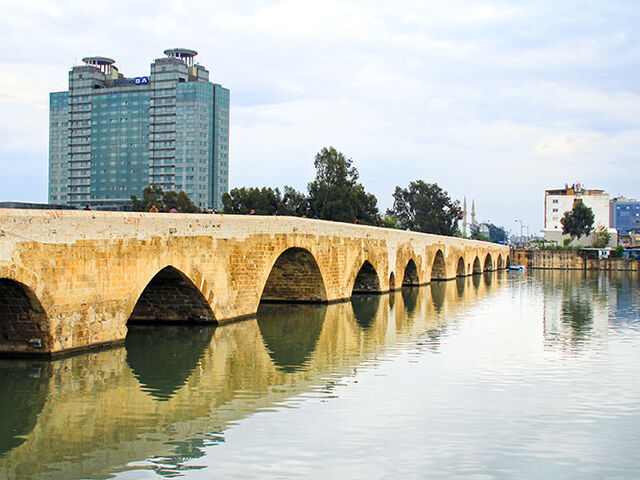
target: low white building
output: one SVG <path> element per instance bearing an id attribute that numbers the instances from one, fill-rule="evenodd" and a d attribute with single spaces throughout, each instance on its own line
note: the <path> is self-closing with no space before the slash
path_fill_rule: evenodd
<path id="1" fill-rule="evenodd" d="M 588 207 L 592 209 L 594 216 L 594 231 L 601 226 L 607 227 L 611 237 L 609 245 L 613 246 L 617 245 L 617 233 L 614 228 L 610 228 L 609 216 L 610 212 L 609 203 L 609 194 L 602 190 L 590 189 L 585 189 L 578 183 L 571 186 L 565 185 L 565 188 L 548 190 L 545 191 L 544 207 L 545 211 L 543 234 L 546 239 L 562 245 L 564 238 L 570 238 L 562 233 L 562 225 L 560 221 L 566 212 L 572 210 L 575 201 L 579 199 Z M 583 245 L 591 245 L 593 241 L 592 234 L 588 237 L 582 237 L 572 243 Z"/>

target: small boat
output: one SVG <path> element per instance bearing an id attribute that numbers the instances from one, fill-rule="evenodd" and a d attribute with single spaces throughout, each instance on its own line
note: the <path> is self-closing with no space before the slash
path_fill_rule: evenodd
<path id="1" fill-rule="evenodd" d="M 511 264 L 509 267 L 510 270 L 523 271 L 527 269 L 526 265 Z"/>

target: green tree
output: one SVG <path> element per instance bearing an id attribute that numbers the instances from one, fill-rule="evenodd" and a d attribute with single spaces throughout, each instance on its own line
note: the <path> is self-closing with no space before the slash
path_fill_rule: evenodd
<path id="1" fill-rule="evenodd" d="M 168 211 L 175 209 L 182 213 L 196 213 L 201 211 L 190 199 L 184 191 L 175 192 L 177 191 L 166 191 L 163 196 L 164 209 Z"/>
<path id="2" fill-rule="evenodd" d="M 619 245 L 610 253 L 610 257 L 615 258 L 621 258 L 623 257 L 623 253 L 625 249 L 624 246 L 620 245 Z"/>
<path id="3" fill-rule="evenodd" d="M 457 223 L 463 217 L 459 202 L 451 200 L 447 193 L 440 188 L 436 183 L 430 184 L 420 180 L 410 183 L 406 190 L 397 186 L 393 195 L 394 199 L 393 208 L 387 211 L 387 215 L 396 215 L 402 228 L 427 233 L 453 236 L 457 230 Z"/>
<path id="4" fill-rule="evenodd" d="M 308 216 L 309 212 L 309 198 L 304 194 L 295 190 L 293 187 L 285 186 L 282 200 L 283 204 L 283 215 L 296 216 L 302 217 L 303 216 Z"/>
<path id="5" fill-rule="evenodd" d="M 490 241 L 496 243 L 502 244 L 506 243 L 507 235 L 506 230 L 502 227 L 497 226 L 491 223 L 488 223 Z"/>
<path id="6" fill-rule="evenodd" d="M 247 214 L 253 210 L 256 215 L 273 215 L 280 214 L 283 208 L 282 198 L 278 188 L 263 187 L 262 189 L 253 187 L 249 188 L 233 188 L 229 193 L 225 193 L 222 199 L 224 207 L 224 213 Z"/>
<path id="7" fill-rule="evenodd" d="M 383 216 L 380 222 L 380 226 L 385 228 L 400 229 L 401 227 L 399 222 L 397 216 L 393 215 L 388 215 L 388 214 Z"/>
<path id="8" fill-rule="evenodd" d="M 592 209 L 588 207 L 579 199 L 574 201 L 572 210 L 565 213 L 561 220 L 562 228 L 562 233 L 566 235 L 570 235 L 571 239 L 579 239 L 583 236 L 588 236 L 592 231 L 594 220 L 594 215 Z"/>
<path id="9" fill-rule="evenodd" d="M 160 186 L 154 185 L 150 185 L 144 188 L 141 199 L 134 195 L 131 196 L 134 211 L 148 212 L 153 205 L 160 211 L 168 211 L 175 209 L 182 213 L 195 213 L 201 211 L 190 199 L 187 194 L 183 191 L 178 192 L 174 191 L 169 191 L 165 192 Z"/>
<path id="10" fill-rule="evenodd" d="M 611 236 L 606 227 L 601 224 L 595 231 L 593 237 L 593 247 L 598 248 L 605 248 L 609 243 L 611 239 Z"/>
<path id="11" fill-rule="evenodd" d="M 379 214 L 375 196 L 366 192 L 363 186 L 358 181 L 359 175 L 351 160 L 347 158 L 333 147 L 324 148 L 316 155 L 314 164 L 316 169 L 316 179 L 308 185 L 309 197 L 309 215 L 320 219 L 352 223 L 356 220 L 361 223 L 378 224 Z"/>
<path id="12" fill-rule="evenodd" d="M 225 193 L 222 199 L 224 207 L 224 213 L 239 214 L 248 214 L 252 209 L 256 215 L 271 215 L 304 216 L 308 215 L 308 200 L 306 196 L 289 186 L 285 186 L 283 196 L 278 188 L 265 187 L 261 188 L 256 188 L 252 187 L 248 188 L 244 187 L 232 189 L 229 193 Z"/>
<path id="13" fill-rule="evenodd" d="M 489 242 L 492 241 L 491 238 L 483 234 L 479 231 L 475 230 L 471 232 L 471 234 L 470 238 L 473 240 L 477 240 Z"/>
<path id="14" fill-rule="evenodd" d="M 131 197 L 133 204 L 133 210 L 138 211 L 147 212 L 154 204 L 159 210 L 163 205 L 163 189 L 156 185 L 150 185 L 144 188 L 141 199 L 138 199 L 137 196 L 133 195 Z"/>

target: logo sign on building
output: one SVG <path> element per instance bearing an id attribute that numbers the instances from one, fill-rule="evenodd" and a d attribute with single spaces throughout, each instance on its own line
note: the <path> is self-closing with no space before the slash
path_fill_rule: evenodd
<path id="1" fill-rule="evenodd" d="M 141 77 L 129 78 L 121 78 L 114 80 L 114 84 L 117 85 L 145 85 L 149 84 L 149 78 L 145 76 Z"/>

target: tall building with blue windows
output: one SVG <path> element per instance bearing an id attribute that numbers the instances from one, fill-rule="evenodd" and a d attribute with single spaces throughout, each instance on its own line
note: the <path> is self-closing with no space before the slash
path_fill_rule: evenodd
<path id="1" fill-rule="evenodd" d="M 149 76 L 127 77 L 118 72 L 114 60 L 103 57 L 88 57 L 83 59 L 84 65 L 73 67 L 69 73 L 69 91 L 50 93 L 49 199 L 50 203 L 77 206 L 89 205 L 97 209 L 125 208 L 131 204 L 131 195 L 140 196 L 147 185 L 157 185 L 166 190 L 185 191 L 195 204 L 205 208 L 222 208 L 222 196 L 228 189 L 229 147 L 229 90 L 209 81 L 209 71 L 193 61 L 197 51 L 178 48 L 164 51 L 166 57 L 154 60 Z"/>
<path id="2" fill-rule="evenodd" d="M 610 227 L 617 229 L 619 236 L 627 236 L 633 232 L 640 233 L 640 202 L 634 199 L 630 199 L 623 197 L 615 197 L 610 202 Z"/>

